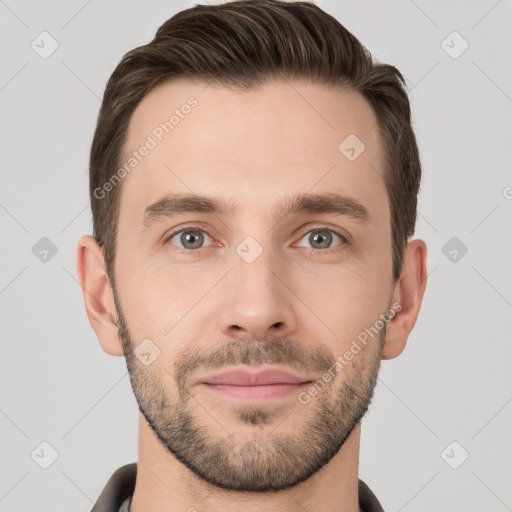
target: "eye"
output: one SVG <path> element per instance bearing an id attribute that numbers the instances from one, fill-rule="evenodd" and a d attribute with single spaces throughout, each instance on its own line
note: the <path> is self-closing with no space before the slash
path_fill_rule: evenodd
<path id="1" fill-rule="evenodd" d="M 203 230 L 197 229 L 182 229 L 179 231 L 177 231 L 170 235 L 167 239 L 170 242 L 185 250 L 190 250 L 201 249 L 205 240 L 205 236 L 211 243 L 212 239 L 208 233 Z M 176 237 L 177 241 L 172 242 Z M 182 244 L 181 246 L 178 244 Z"/>
<path id="2" fill-rule="evenodd" d="M 301 239 L 301 241 L 305 239 L 310 243 L 312 249 L 317 250 L 331 249 L 331 244 L 337 239 L 341 242 L 345 242 L 345 239 L 341 235 L 330 229 L 324 228 L 320 228 L 307 232 Z M 333 250 L 339 250 L 340 248 L 338 243 L 338 247 Z M 342 246 L 345 244 L 341 244 Z"/>

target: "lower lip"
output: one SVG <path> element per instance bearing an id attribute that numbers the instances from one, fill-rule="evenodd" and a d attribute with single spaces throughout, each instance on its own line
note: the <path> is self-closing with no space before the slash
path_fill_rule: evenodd
<path id="1" fill-rule="evenodd" d="M 305 382 L 301 383 L 286 383 L 266 385 L 237 385 L 213 384 L 203 383 L 206 388 L 219 394 L 225 396 L 233 397 L 238 399 L 253 400 L 266 400 L 284 397 L 294 393 L 297 393 L 310 384 L 310 382 Z"/>

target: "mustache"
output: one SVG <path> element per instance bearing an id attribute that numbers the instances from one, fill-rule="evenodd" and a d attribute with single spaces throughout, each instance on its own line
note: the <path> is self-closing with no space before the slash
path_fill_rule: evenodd
<path id="1" fill-rule="evenodd" d="M 208 368 L 215 369 L 226 366 L 239 365 L 257 366 L 266 365 L 282 365 L 298 371 L 315 371 L 321 373 L 329 370 L 336 362 L 334 355 L 323 346 L 308 347 L 292 339 L 281 337 L 271 337 L 261 341 L 252 339 L 248 340 L 236 339 L 210 349 L 206 351 L 195 349 L 189 350 L 178 365 L 176 375 L 177 385 L 184 386 L 188 375 L 192 374 L 198 369 L 204 369 Z"/>

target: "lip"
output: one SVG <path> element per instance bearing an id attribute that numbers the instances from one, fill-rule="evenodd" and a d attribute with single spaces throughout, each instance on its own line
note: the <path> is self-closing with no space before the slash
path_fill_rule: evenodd
<path id="1" fill-rule="evenodd" d="M 231 370 L 218 373 L 201 379 L 201 383 L 215 385 L 244 386 L 264 386 L 280 384 L 301 384 L 311 382 L 311 379 L 297 375 L 287 371 L 278 369 L 269 369 L 253 373 L 243 370 Z"/>
<path id="2" fill-rule="evenodd" d="M 304 387 L 309 385 L 312 381 L 306 377 L 302 377 L 287 371 L 276 369 L 268 369 L 257 373 L 253 373 L 242 370 L 235 370 L 227 371 L 212 375 L 202 379 L 199 383 L 202 387 L 212 392 L 225 398 L 254 402 L 263 402 L 273 399 L 285 397 L 291 394 L 300 392 Z"/>

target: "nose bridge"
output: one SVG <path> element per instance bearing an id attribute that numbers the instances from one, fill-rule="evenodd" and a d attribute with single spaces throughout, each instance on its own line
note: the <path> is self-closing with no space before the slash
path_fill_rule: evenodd
<path id="1" fill-rule="evenodd" d="M 260 243 L 255 237 L 249 236 L 242 240 L 236 248 L 232 256 L 233 269 L 230 273 L 228 289 L 223 290 L 226 294 L 221 315 L 222 329 L 233 334 L 242 330 L 252 337 L 260 339 L 265 337 L 270 329 L 279 329 L 279 335 L 294 329 L 295 325 L 294 315 L 290 292 L 285 285 L 284 267 L 279 250 L 272 246 L 272 236 L 268 234 L 259 236 L 265 240 Z"/>
<path id="2" fill-rule="evenodd" d="M 278 292 L 276 284 L 278 274 L 279 276 L 281 265 L 278 259 L 278 251 L 271 246 L 270 239 L 263 246 L 252 237 L 248 237 L 236 247 L 236 257 L 234 257 L 234 274 L 238 279 L 241 286 L 253 291 L 253 294 L 268 294 L 274 297 Z"/>

